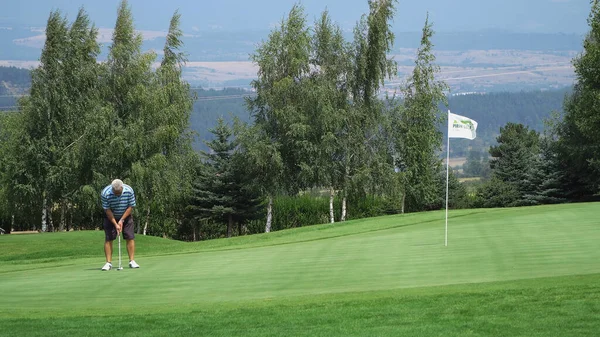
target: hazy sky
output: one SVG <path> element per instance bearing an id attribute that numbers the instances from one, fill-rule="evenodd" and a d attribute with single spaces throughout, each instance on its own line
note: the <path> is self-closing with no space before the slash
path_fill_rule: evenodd
<path id="1" fill-rule="evenodd" d="M 434 29 L 439 32 L 472 31 L 499 29 L 513 32 L 572 33 L 582 34 L 588 30 L 586 21 L 590 8 L 590 0 L 407 0 L 400 0 L 397 7 L 397 13 L 393 25 L 395 31 L 418 31 L 422 28 L 427 10 L 434 23 Z M 136 28 L 148 30 L 166 30 L 172 13 L 178 8 L 182 14 L 182 27 L 186 33 L 215 29 L 226 30 L 266 30 L 281 19 L 296 1 L 284 0 L 130 0 L 135 20 Z M 43 27 L 51 9 L 60 9 L 72 20 L 80 6 L 84 6 L 97 26 L 110 28 L 114 26 L 119 0 L 0 0 L 0 26 L 23 25 Z M 366 13 L 368 8 L 368 0 L 302 0 L 301 3 L 305 6 L 308 18 L 312 22 L 319 13 L 327 7 L 335 21 L 348 29 L 352 28 L 362 13 Z"/>

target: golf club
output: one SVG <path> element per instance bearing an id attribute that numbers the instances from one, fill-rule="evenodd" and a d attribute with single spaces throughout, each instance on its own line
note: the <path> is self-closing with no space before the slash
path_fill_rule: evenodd
<path id="1" fill-rule="evenodd" d="M 121 262 L 122 261 L 121 256 L 121 236 L 119 232 L 118 233 L 118 240 L 119 258 L 119 264 L 117 270 L 123 270 L 123 268 Z"/>

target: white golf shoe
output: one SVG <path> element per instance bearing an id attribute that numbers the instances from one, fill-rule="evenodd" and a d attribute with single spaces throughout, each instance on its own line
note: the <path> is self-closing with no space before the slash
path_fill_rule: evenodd
<path id="1" fill-rule="evenodd" d="M 133 260 L 129 262 L 129 267 L 132 268 L 140 268 L 140 266 Z"/>
<path id="2" fill-rule="evenodd" d="M 102 268 L 101 270 L 104 271 L 108 271 L 112 269 L 112 264 L 109 262 L 107 262 Z"/>

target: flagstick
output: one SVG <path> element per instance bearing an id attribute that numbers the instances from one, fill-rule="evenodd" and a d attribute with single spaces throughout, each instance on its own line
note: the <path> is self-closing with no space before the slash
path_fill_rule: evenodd
<path id="1" fill-rule="evenodd" d="M 446 174 L 447 172 L 446 179 L 446 205 L 445 226 L 445 245 L 447 248 L 448 242 L 448 204 L 449 188 L 448 183 L 449 185 L 449 163 L 450 141 L 450 128 L 448 127 L 447 147 Z M 448 110 L 448 126 L 450 122 L 450 110 Z"/>

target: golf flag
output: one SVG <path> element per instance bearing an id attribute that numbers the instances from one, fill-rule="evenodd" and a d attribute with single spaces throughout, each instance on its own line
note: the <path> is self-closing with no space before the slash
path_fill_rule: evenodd
<path id="1" fill-rule="evenodd" d="M 476 130 L 478 125 L 476 121 L 466 117 L 458 115 L 448 112 L 448 138 L 464 138 L 472 140 L 476 138 Z"/>
<path id="2" fill-rule="evenodd" d="M 446 209 L 445 232 L 445 246 L 448 246 L 448 210 L 449 188 L 449 171 L 450 149 L 450 138 L 463 138 L 472 140 L 476 138 L 477 121 L 460 115 L 453 114 L 448 109 L 448 138 L 447 142 L 446 175 L 447 180 L 446 183 Z"/>

